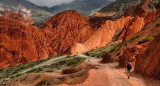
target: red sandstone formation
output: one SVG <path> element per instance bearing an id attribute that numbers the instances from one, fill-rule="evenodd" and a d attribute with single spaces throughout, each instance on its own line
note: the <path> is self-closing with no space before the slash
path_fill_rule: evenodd
<path id="1" fill-rule="evenodd" d="M 97 33 L 95 33 L 84 43 L 83 43 L 88 49 L 89 50 L 97 48 L 99 48 L 106 45 L 107 44 L 111 41 L 112 41 L 113 38 L 116 31 L 119 30 L 120 30 L 125 27 L 125 24 L 126 26 L 131 18 L 130 16 L 126 17 L 122 16 L 124 17 L 122 17 L 119 19 L 115 21 L 108 20 L 95 32 Z"/>
<path id="2" fill-rule="evenodd" d="M 102 12 L 96 12 L 96 14 L 95 12 L 93 16 L 96 17 L 111 17 L 117 13 L 115 12 L 106 12 L 108 13 Z"/>
<path id="3" fill-rule="evenodd" d="M 32 26 L 27 26 L 22 23 L 15 20 L 4 17 L 1 17 L 0 20 L 0 60 L 0 68 L 5 67 L 11 66 L 27 62 L 35 61 L 41 59 L 48 58 L 48 55 L 46 54 L 45 45 L 44 47 L 45 41 L 45 39 L 42 32 L 36 28 L 35 28 Z"/>
<path id="4" fill-rule="evenodd" d="M 144 76 L 159 78 L 160 78 L 159 73 L 160 75 L 160 32 L 158 36 L 156 36 L 156 37 L 150 44 L 147 50 L 143 53 L 137 57 L 137 59 L 135 67 L 135 72 L 142 74 Z"/>
<path id="5" fill-rule="evenodd" d="M 54 16 L 48 19 L 45 24 L 44 24 L 38 29 L 30 25 L 22 24 L 24 23 L 31 22 L 23 18 L 22 15 L 14 13 L 8 13 L 6 16 L 10 18 L 0 18 L 0 41 L 0 55 L 2 59 L 1 61 L 0 59 L 0 67 L 7 67 L 10 65 L 16 65 L 21 63 L 35 61 L 41 59 L 47 58 L 54 55 L 61 54 L 70 54 L 81 53 L 86 51 L 104 46 L 113 40 L 113 37 L 115 37 L 115 34 L 118 30 L 118 32 L 122 30 L 122 32 L 116 37 L 122 40 L 126 40 L 142 29 L 146 24 L 151 22 L 154 19 L 160 14 L 160 11 L 158 10 L 154 12 L 148 13 L 151 12 L 147 10 L 148 4 L 150 4 L 149 0 L 145 0 L 145 1 L 139 4 L 134 5 L 128 8 L 122 16 L 121 18 L 114 21 L 112 20 L 107 20 L 103 17 L 91 17 L 90 19 L 83 16 L 78 13 L 79 12 L 73 11 L 65 11 Z M 123 54 L 124 58 L 127 58 L 131 56 Z M 126 63 L 124 62 L 122 61 L 122 63 Z M 8 19 L 11 18 L 13 19 Z M 17 20 L 19 21 L 14 21 Z M 22 22 L 17 22 L 20 21 Z"/>
<path id="6" fill-rule="evenodd" d="M 24 21 L 25 19 L 20 14 L 12 15 L 16 13 L 7 14 L 7 17 L 12 17 L 12 19 L 4 17 L 0 17 L 0 41 L 1 39 L 0 46 L 0 54 L 1 58 L 0 63 L 0 67 L 7 67 L 11 65 L 15 65 L 23 63 L 28 62 L 34 61 L 47 58 L 50 56 L 53 56 L 59 54 L 70 54 L 71 52 L 71 48 L 75 45 L 76 45 L 83 48 L 80 50 L 86 51 L 88 50 L 82 47 L 84 46 L 78 43 L 83 43 L 93 34 L 93 30 L 90 26 L 90 24 L 87 18 L 79 14 L 78 12 L 74 11 L 66 11 L 52 17 L 39 29 L 36 28 L 31 25 L 26 25 L 18 21 Z M 72 52 L 76 52 L 73 50 L 72 48 Z"/>
<path id="7" fill-rule="evenodd" d="M 125 12 L 120 19 L 116 20 L 117 21 L 108 20 L 104 22 L 103 21 L 104 18 L 102 17 L 100 17 L 102 22 L 96 22 L 92 21 L 90 22 L 94 22 L 90 24 L 92 25 L 93 24 L 99 27 L 95 27 L 98 28 L 96 32 L 85 42 L 82 44 L 89 50 L 99 48 L 106 45 L 107 44 L 112 41 L 114 36 L 117 31 L 121 31 L 121 33 L 118 33 L 120 34 L 116 36 L 116 39 L 122 40 L 126 40 L 133 36 L 136 33 L 142 29 L 146 24 L 150 22 L 154 19 L 159 15 L 159 11 L 148 13 L 151 12 L 147 10 L 149 10 L 149 5 L 153 4 L 152 3 L 150 0 L 146 0 L 141 3 L 137 4 L 134 5 L 129 7 Z M 75 46 L 77 50 L 78 48 L 79 50 L 78 46 Z M 150 16 L 154 14 L 155 17 L 152 16 Z M 95 19 L 91 19 L 89 20 L 93 20 Z M 148 19 L 151 18 L 152 17 L 152 19 Z M 79 52 L 78 49 L 77 52 Z M 93 18 L 95 17 L 90 17 Z M 95 28 L 94 26 L 93 28 Z"/>
<path id="8" fill-rule="evenodd" d="M 148 0 L 144 0 L 144 1 L 138 4 L 136 4 L 127 8 L 124 14 L 124 16 L 132 16 L 132 19 L 131 19 L 129 24 L 124 28 L 123 28 L 122 32 L 118 35 L 118 39 L 122 40 L 126 40 L 133 36 L 133 35 L 139 31 L 147 24 L 153 20 L 158 16 L 160 15 L 160 11 L 158 10 L 157 10 L 153 12 L 152 13 L 149 7 L 152 6 L 152 1 Z"/>
<path id="9" fill-rule="evenodd" d="M 147 47 L 148 49 L 148 44 L 150 43 L 143 43 L 145 44 L 138 45 L 132 46 L 134 47 L 124 49 L 123 53 L 119 58 L 119 66 L 122 67 L 126 67 L 127 66 L 127 62 L 129 59 L 134 67 L 134 65 L 136 60 L 136 56 L 138 56 L 138 55 L 146 50 Z"/>
<path id="10" fill-rule="evenodd" d="M 79 14 L 78 12 L 74 11 L 65 11 L 63 12 L 58 14 L 52 17 L 44 24 L 39 28 L 42 29 L 47 40 L 47 46 L 50 53 L 49 55 L 55 55 L 60 53 L 63 54 L 67 54 L 65 53 L 71 54 L 71 51 L 72 46 L 76 45 L 76 43 L 83 43 L 93 34 L 93 30 L 90 26 L 90 24 L 87 18 Z M 72 49 L 72 52 L 74 52 L 76 53 L 74 49 Z"/>

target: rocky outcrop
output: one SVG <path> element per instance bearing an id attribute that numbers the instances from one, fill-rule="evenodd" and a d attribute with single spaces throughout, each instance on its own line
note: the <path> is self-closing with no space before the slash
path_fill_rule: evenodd
<path id="1" fill-rule="evenodd" d="M 45 39 L 43 35 L 42 31 L 38 30 L 39 29 L 32 27 L 34 26 L 28 26 L 22 23 L 15 20 L 4 17 L 1 17 L 0 20 L 0 60 L 0 68 L 5 67 L 11 66 L 23 63 L 34 61 L 41 59 L 49 58 L 48 57 L 48 55 L 44 45 L 45 45 Z"/>
<path id="2" fill-rule="evenodd" d="M 141 75 L 151 77 L 158 78 L 160 79 L 160 75 L 159 77 L 160 71 L 160 52 L 159 54 L 160 50 L 160 32 L 158 36 L 156 36 L 156 37 L 150 44 L 146 51 L 137 57 L 137 59 L 135 67 L 135 72 L 138 73 L 143 74 Z"/>
<path id="3" fill-rule="evenodd" d="M 138 55 L 146 50 L 146 48 L 148 48 L 149 43 L 143 43 L 145 44 L 137 45 L 136 45 L 132 47 L 124 49 L 123 53 L 119 58 L 119 66 L 122 67 L 126 67 L 127 65 L 127 61 L 130 60 L 132 64 L 133 67 L 135 64 L 136 58 Z"/>
<path id="4" fill-rule="evenodd" d="M 113 17 L 115 18 L 113 19 L 119 19 L 123 14 L 128 7 L 135 4 L 140 2 L 141 1 L 143 0 L 116 0 L 115 2 L 110 4 L 111 5 L 108 5 L 105 7 L 99 10 L 99 12 L 108 13 L 106 14 L 111 13 L 115 13 Z"/>
<path id="5" fill-rule="evenodd" d="M 127 17 L 122 17 L 119 19 L 115 21 L 109 20 L 108 20 L 99 28 L 98 29 L 87 41 L 83 43 L 88 49 L 89 50 L 99 48 L 106 45 L 107 44 L 111 41 L 112 41 L 113 38 L 116 31 L 119 30 L 123 30 L 121 29 L 125 27 L 125 25 L 127 25 L 131 17 L 129 16 Z"/>
<path id="6" fill-rule="evenodd" d="M 106 63 L 113 62 L 113 58 L 112 60 L 111 55 L 107 54 L 106 53 L 103 57 L 102 55 L 102 60 L 101 61 L 102 63 Z"/>
<path id="7" fill-rule="evenodd" d="M 148 0 L 144 0 L 144 1 L 138 4 L 133 5 L 127 8 L 123 15 L 126 16 L 132 16 L 132 18 L 129 23 L 125 28 L 123 28 L 122 32 L 118 35 L 116 39 L 123 40 L 127 40 L 134 35 L 139 31 L 142 30 L 143 27 L 154 19 L 159 15 L 159 11 L 160 10 L 153 11 L 153 9 L 155 10 L 156 6 L 155 8 L 156 5 L 152 4 L 154 3 L 154 1 Z"/>
<path id="8" fill-rule="evenodd" d="M 83 43 L 93 34 L 93 30 L 90 26 L 90 24 L 87 18 L 81 15 L 77 12 L 72 10 L 68 11 L 65 11 L 56 15 L 52 17 L 44 24 L 39 28 L 42 29 L 45 36 L 47 40 L 48 49 L 50 54 L 48 55 L 53 55 L 61 53 L 62 54 L 71 54 L 71 50 L 73 53 L 75 49 L 70 49 L 77 43 Z"/>

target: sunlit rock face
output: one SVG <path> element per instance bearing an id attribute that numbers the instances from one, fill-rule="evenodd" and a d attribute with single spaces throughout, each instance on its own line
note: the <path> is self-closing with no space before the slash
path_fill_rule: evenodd
<path id="1" fill-rule="evenodd" d="M 87 18 L 81 15 L 77 12 L 72 10 L 68 11 L 65 11 L 56 15 L 52 17 L 44 24 L 39 28 L 42 29 L 45 36 L 47 40 L 47 45 L 50 55 L 59 54 L 59 53 L 64 54 L 71 54 L 71 50 L 72 46 L 76 45 L 76 43 L 83 43 L 93 34 L 93 30 L 90 26 L 90 24 Z"/>
<path id="2" fill-rule="evenodd" d="M 0 67 L 7 67 L 11 65 L 11 66 L 16 65 L 27 62 L 36 61 L 36 60 L 48 58 L 48 55 L 45 49 L 45 39 L 43 33 L 41 31 L 34 27 L 29 25 L 30 26 L 23 24 L 23 23 L 9 18 L 3 17 L 1 17 L 0 20 L 0 60 Z"/>

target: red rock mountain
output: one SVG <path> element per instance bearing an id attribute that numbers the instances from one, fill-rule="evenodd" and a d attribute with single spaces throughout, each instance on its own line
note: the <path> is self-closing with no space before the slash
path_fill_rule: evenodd
<path id="1" fill-rule="evenodd" d="M 1 57 L 0 63 L 0 67 L 7 67 L 11 65 L 15 65 L 27 62 L 35 61 L 41 59 L 48 58 L 48 54 L 46 53 L 44 45 L 45 45 L 45 40 L 44 36 L 42 32 L 36 28 L 32 26 L 28 26 L 22 23 L 12 19 L 4 17 L 0 17 L 0 59 Z"/>
<path id="2" fill-rule="evenodd" d="M 13 16 L 13 13 L 9 13 L 6 17 L 0 17 L 0 59 L 1 57 L 0 63 L 0 67 L 7 67 L 11 65 L 17 65 L 22 63 L 34 61 L 47 58 L 58 54 L 71 54 L 71 50 L 72 46 L 76 45 L 76 43 L 84 43 L 93 33 L 93 31 L 87 18 L 79 14 L 78 12 L 74 11 L 66 11 L 52 17 L 43 25 L 42 25 L 40 29 L 36 28 L 31 25 L 28 25 L 22 21 L 26 19 L 17 14 Z M 17 15 L 20 16 L 17 20 Z M 12 19 L 9 18 L 12 17 Z"/>
<path id="3" fill-rule="evenodd" d="M 132 18 L 129 23 L 125 28 L 123 28 L 122 32 L 118 35 L 118 39 L 123 40 L 127 40 L 134 35 L 139 31 L 145 26 L 147 22 L 151 22 L 151 20 L 145 21 L 148 19 L 154 19 L 159 15 L 154 15 L 154 18 L 147 18 L 151 15 L 153 14 L 149 12 L 153 12 L 152 11 L 149 7 L 154 5 L 153 4 L 151 0 L 144 0 L 144 1 L 138 4 L 133 5 L 126 9 L 126 10 L 123 15 L 126 16 L 132 16 Z"/>
<path id="4" fill-rule="evenodd" d="M 79 14 L 78 12 L 72 10 L 70 11 L 65 11 L 54 16 L 49 19 L 48 20 L 45 24 L 40 27 L 40 29 L 42 29 L 46 39 L 47 39 L 47 44 L 46 44 L 48 48 L 50 54 L 49 55 L 63 54 L 71 54 L 71 50 L 72 46 L 76 45 L 76 43 L 84 43 L 93 33 L 93 29 L 92 29 L 88 20 L 89 19 Z"/>
<path id="5" fill-rule="evenodd" d="M 0 58 L 2 58 L 0 61 L 0 67 L 7 67 L 10 65 L 15 65 L 23 63 L 28 62 L 34 61 L 47 58 L 58 54 L 70 54 L 81 53 L 90 50 L 98 48 L 104 46 L 110 42 L 114 39 L 121 40 L 127 40 L 139 31 L 145 26 L 159 16 L 160 12 L 159 10 L 155 11 L 152 12 L 149 7 L 153 5 L 151 0 L 145 0 L 142 2 L 129 7 L 119 19 L 115 20 L 109 20 L 103 17 L 104 18 L 95 18 L 100 16 L 93 16 L 88 18 L 83 16 L 77 12 L 72 10 L 68 11 L 65 11 L 54 16 L 48 19 L 40 28 L 36 28 L 31 25 L 29 25 L 25 22 L 25 18 L 18 14 L 10 13 L 6 14 L 6 17 L 1 17 L 0 20 Z M 133 46 L 127 49 L 129 49 L 132 51 Z M 142 49 L 136 48 L 138 52 Z M 124 57 L 128 57 L 127 55 L 123 55 Z M 122 61 L 123 64 L 126 61 Z M 110 16 L 109 14 L 109 18 L 111 18 Z"/>

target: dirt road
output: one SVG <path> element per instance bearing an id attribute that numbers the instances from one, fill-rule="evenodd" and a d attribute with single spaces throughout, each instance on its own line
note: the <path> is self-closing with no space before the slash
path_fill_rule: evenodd
<path id="1" fill-rule="evenodd" d="M 127 77 L 125 69 L 119 69 L 115 66 L 118 66 L 118 63 L 112 63 L 106 64 L 102 64 L 97 61 L 97 59 L 93 59 L 89 62 L 85 62 L 88 64 L 95 64 L 99 65 L 98 68 L 99 69 L 94 69 L 90 70 L 88 74 L 88 78 L 82 83 L 77 85 L 71 85 L 74 86 L 147 86 L 144 81 L 143 79 L 140 79 L 136 77 L 131 77 L 129 80 Z M 59 85 L 62 86 L 72 86 L 70 85 Z"/>

